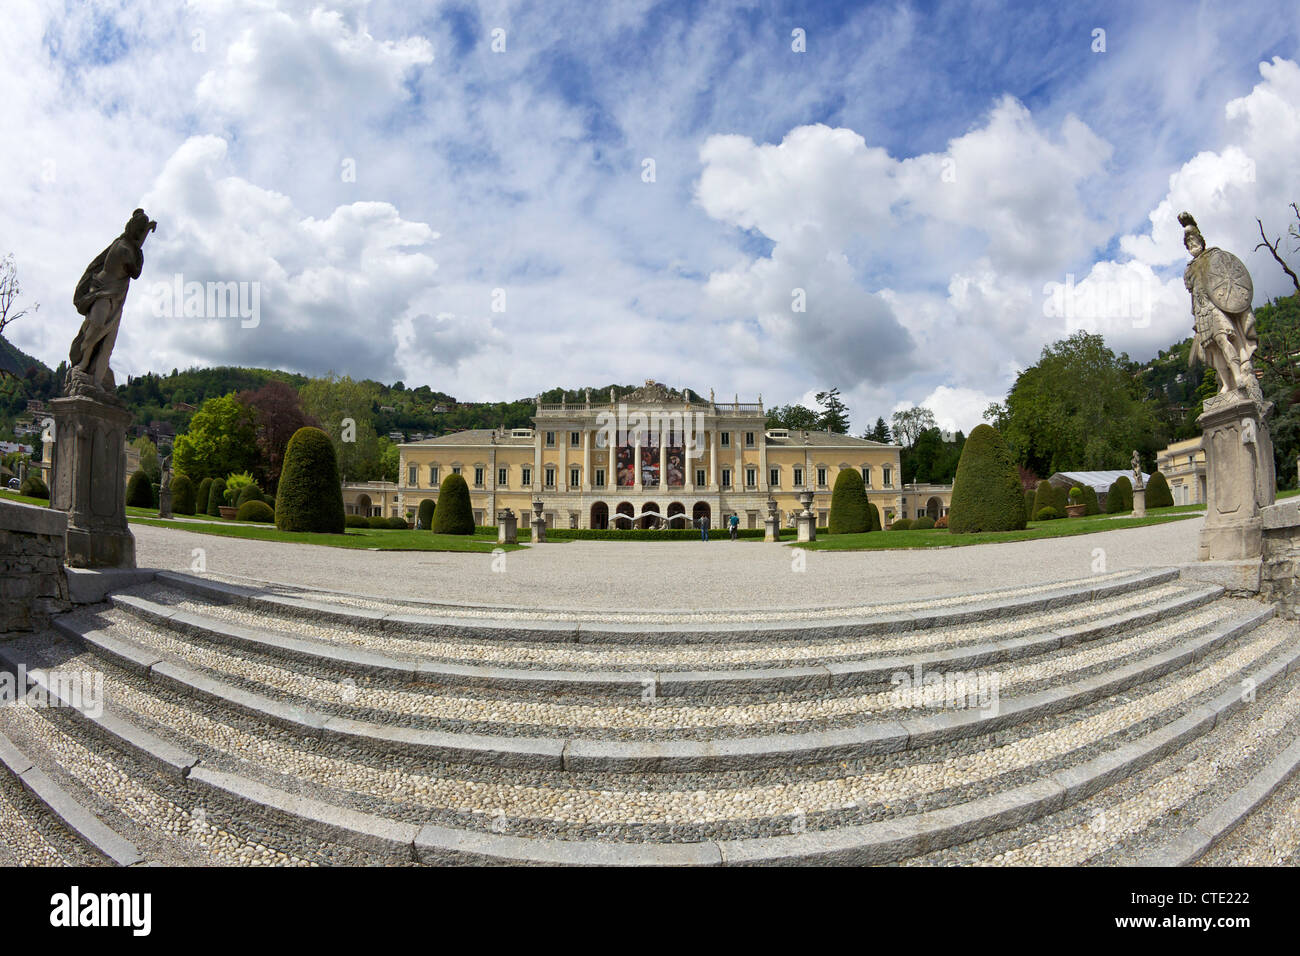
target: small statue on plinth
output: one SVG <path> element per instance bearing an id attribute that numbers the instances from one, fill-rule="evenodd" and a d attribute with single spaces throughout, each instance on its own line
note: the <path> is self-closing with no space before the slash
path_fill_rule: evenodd
<path id="1" fill-rule="evenodd" d="M 156 229 L 157 224 L 137 207 L 121 234 L 88 265 L 74 291 L 74 307 L 85 318 L 70 348 L 69 369 L 65 382 L 65 393 L 70 396 L 82 395 L 117 405 L 115 383 L 109 362 L 116 339 L 130 282 L 141 275 L 144 261 L 142 247 L 147 236 Z"/>
<path id="2" fill-rule="evenodd" d="M 1132 485 L 1134 489 L 1142 489 L 1144 486 L 1143 475 L 1138 451 L 1134 449 L 1131 460 L 1131 465 L 1133 476 Z"/>

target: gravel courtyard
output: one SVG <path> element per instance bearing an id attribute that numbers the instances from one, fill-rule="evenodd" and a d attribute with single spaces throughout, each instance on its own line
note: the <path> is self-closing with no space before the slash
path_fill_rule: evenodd
<path id="1" fill-rule="evenodd" d="M 223 578 L 246 579 L 414 600 L 564 609 L 725 609 L 810 607 L 865 602 L 896 602 L 1083 578 L 1095 573 L 1194 563 L 1201 517 L 1166 524 L 1068 537 L 943 549 L 847 552 L 812 552 L 749 541 L 704 545 L 693 542 L 571 542 L 537 546 L 503 555 L 426 552 L 374 552 L 228 538 L 133 524 L 139 567 L 190 571 L 196 547 L 203 549 L 207 572 Z"/>

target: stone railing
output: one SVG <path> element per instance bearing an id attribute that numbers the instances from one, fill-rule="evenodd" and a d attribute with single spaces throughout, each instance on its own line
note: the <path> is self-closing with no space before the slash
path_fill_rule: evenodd
<path id="1" fill-rule="evenodd" d="M 7 501 L 0 501 L 0 634 L 34 630 L 46 624 L 51 615 L 70 608 L 68 584 L 64 568 L 67 515 L 59 511 Z"/>
<path id="2" fill-rule="evenodd" d="M 1260 577 L 1260 589 L 1264 598 L 1277 603 L 1280 616 L 1291 619 L 1300 618 L 1300 588 L 1297 584 L 1297 578 L 1300 574 L 1300 498 L 1292 498 L 1261 509 L 1263 528 L 1263 559 Z"/>

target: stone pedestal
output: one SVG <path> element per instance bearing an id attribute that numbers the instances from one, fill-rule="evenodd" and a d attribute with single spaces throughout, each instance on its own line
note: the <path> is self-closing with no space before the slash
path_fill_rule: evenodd
<path id="1" fill-rule="evenodd" d="M 158 514 L 160 518 L 169 519 L 173 517 L 172 510 L 172 494 L 170 489 L 160 489 L 159 494 L 160 501 Z"/>
<path id="2" fill-rule="evenodd" d="M 769 514 L 765 519 L 765 531 L 764 542 L 779 542 L 779 521 L 775 514 Z"/>
<path id="3" fill-rule="evenodd" d="M 66 563 L 72 567 L 99 568 L 135 568 L 134 540 L 127 523 L 125 511 L 125 436 L 132 417 L 124 408 L 108 405 L 84 396 L 55 399 L 50 404 L 55 433 L 50 486 L 52 508 L 68 513 Z"/>
<path id="4" fill-rule="evenodd" d="M 511 509 L 504 509 L 498 513 L 498 544 L 517 544 L 517 517 Z"/>
<path id="5" fill-rule="evenodd" d="M 1199 543 L 1199 559 L 1203 561 L 1231 561 L 1259 559 L 1263 549 L 1261 510 L 1275 502 L 1275 471 L 1272 445 L 1266 422 L 1272 405 L 1263 406 L 1242 391 L 1219 394 L 1207 401 L 1198 422 L 1202 429 L 1207 471 L 1207 512 Z"/>
<path id="6" fill-rule="evenodd" d="M 1138 487 L 1133 490 L 1133 517 L 1143 517 L 1146 515 L 1145 494 L 1145 487 Z"/>
<path id="7" fill-rule="evenodd" d="M 798 515 L 796 519 L 797 542 L 808 542 L 816 540 L 816 517 L 815 513 L 809 512 L 805 512 Z"/>

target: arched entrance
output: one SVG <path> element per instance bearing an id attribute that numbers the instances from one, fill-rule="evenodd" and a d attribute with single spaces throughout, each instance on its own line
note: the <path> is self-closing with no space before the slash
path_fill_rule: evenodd
<path id="1" fill-rule="evenodd" d="M 638 527 L 643 528 L 657 528 L 661 525 L 661 520 L 658 516 L 660 510 L 658 504 L 654 502 L 646 502 L 642 508 L 642 515 L 638 521 Z"/>
<path id="2" fill-rule="evenodd" d="M 712 525 L 711 514 L 711 510 L 709 504 L 705 502 L 698 502 L 693 506 L 692 513 L 692 523 L 696 523 L 702 518 L 709 518 Z"/>
<path id="3" fill-rule="evenodd" d="M 936 520 L 942 515 L 942 502 L 939 497 L 935 496 L 929 499 L 926 506 L 926 514 L 931 518 Z"/>
<path id="4" fill-rule="evenodd" d="M 609 526 L 609 512 L 608 505 L 603 502 L 598 502 L 592 505 L 590 515 L 590 528 L 595 529 L 607 529 Z"/>
<path id="5" fill-rule="evenodd" d="M 667 523 L 669 528 L 683 528 L 687 527 L 687 522 L 684 505 L 680 502 L 673 502 L 668 506 L 667 513 Z"/>
<path id="6" fill-rule="evenodd" d="M 633 505 L 629 502 L 622 502 L 617 506 L 615 519 L 615 527 L 621 529 L 632 529 L 632 517 L 635 513 Z"/>
<path id="7" fill-rule="evenodd" d="M 371 516 L 372 502 L 368 495 L 363 493 L 359 495 L 356 501 L 356 513 L 360 515 L 367 516 Z"/>

